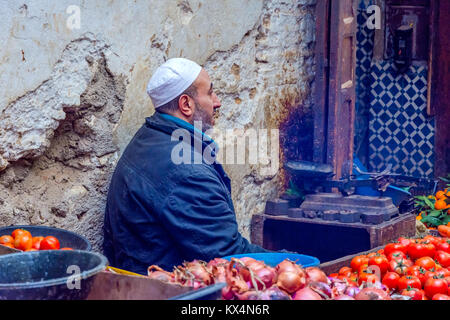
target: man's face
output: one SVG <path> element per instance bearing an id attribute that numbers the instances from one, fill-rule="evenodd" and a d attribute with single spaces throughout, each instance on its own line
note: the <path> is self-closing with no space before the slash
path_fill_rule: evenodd
<path id="1" fill-rule="evenodd" d="M 213 90 L 213 85 L 206 71 L 203 68 L 195 82 L 197 89 L 197 96 L 193 98 L 195 102 L 195 109 L 192 120 L 195 121 L 201 121 L 203 126 L 202 130 L 205 131 L 212 128 L 214 124 L 214 118 L 215 112 L 221 105 L 220 101 L 216 95 Z"/>

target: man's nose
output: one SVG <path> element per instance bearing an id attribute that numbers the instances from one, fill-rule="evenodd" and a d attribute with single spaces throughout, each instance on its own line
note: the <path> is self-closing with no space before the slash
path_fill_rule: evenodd
<path id="1" fill-rule="evenodd" d="M 221 107 L 221 103 L 217 95 L 214 92 L 214 104 L 213 106 L 216 110 L 216 108 L 220 108 Z"/>

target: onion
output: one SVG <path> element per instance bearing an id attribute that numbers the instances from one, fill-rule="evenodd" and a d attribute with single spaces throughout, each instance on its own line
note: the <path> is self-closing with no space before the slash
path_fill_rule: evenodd
<path id="1" fill-rule="evenodd" d="M 323 300 L 319 294 L 315 292 L 310 288 L 309 287 L 305 287 L 305 288 L 299 290 L 295 292 L 292 298 L 294 300 Z"/>
<path id="2" fill-rule="evenodd" d="M 226 270 L 225 266 L 219 265 L 215 265 L 217 266 L 212 266 L 211 270 L 214 280 L 215 283 L 226 282 Z"/>
<path id="3" fill-rule="evenodd" d="M 244 265 L 248 266 L 250 264 L 255 262 L 259 262 L 258 261 L 252 258 L 248 257 L 243 257 L 239 259 L 240 261 L 244 263 Z"/>
<path id="4" fill-rule="evenodd" d="M 263 291 L 250 290 L 241 294 L 235 294 L 237 299 L 240 300 L 291 300 L 290 296 L 286 293 L 281 290 L 276 286 L 275 286 Z"/>
<path id="5" fill-rule="evenodd" d="M 272 287 L 262 292 L 262 300 L 291 300 L 291 298 L 288 294 L 281 290 L 275 285 L 272 286 Z"/>
<path id="6" fill-rule="evenodd" d="M 329 281 L 327 276 L 323 271 L 316 267 L 309 267 L 305 269 L 305 270 L 307 277 L 307 283 L 312 282 L 319 282 L 328 283 L 328 281 Z"/>
<path id="7" fill-rule="evenodd" d="M 276 274 L 273 268 L 272 268 L 268 266 L 259 269 L 254 272 L 255 276 L 259 278 L 264 284 L 265 288 L 270 288 L 275 283 L 276 279 Z M 262 290 L 263 285 L 259 282 L 258 283 L 258 288 Z"/>
<path id="8" fill-rule="evenodd" d="M 306 278 L 299 275 L 293 272 L 283 272 L 278 275 L 277 284 L 277 286 L 281 289 L 282 289 L 291 294 L 304 287 L 306 283 Z"/>
<path id="9" fill-rule="evenodd" d="M 275 268 L 276 272 L 278 275 L 284 272 L 292 272 L 297 274 L 304 273 L 301 267 L 290 260 L 288 259 L 286 259 L 278 264 Z"/>
<path id="10" fill-rule="evenodd" d="M 337 279 L 333 279 L 331 282 L 331 287 L 335 296 L 343 295 L 348 287 L 348 283 L 346 281 Z"/>
<path id="11" fill-rule="evenodd" d="M 159 267 L 155 265 L 151 265 L 153 266 L 149 266 L 147 270 L 148 276 L 149 278 L 154 279 L 165 282 L 171 282 L 173 278 L 174 275 L 171 273 L 166 271 Z"/>
<path id="12" fill-rule="evenodd" d="M 322 282 L 312 282 L 307 285 L 312 289 L 312 290 L 319 294 L 322 298 L 327 299 L 332 298 L 333 296 L 331 287 L 327 284 Z"/>
<path id="13" fill-rule="evenodd" d="M 345 290 L 344 294 L 349 296 L 351 297 L 355 297 L 361 290 L 360 291 L 359 287 L 354 286 L 350 286 Z"/>
<path id="14" fill-rule="evenodd" d="M 392 300 L 388 293 L 387 292 L 380 289 L 374 288 L 365 288 L 360 291 L 355 297 L 356 300 Z"/>
<path id="15" fill-rule="evenodd" d="M 193 275 L 195 279 L 207 285 L 213 283 L 213 279 L 212 276 L 205 266 L 205 265 L 198 262 L 193 262 L 187 264 L 185 271 L 188 275 Z"/>
<path id="16" fill-rule="evenodd" d="M 234 299 L 234 295 L 231 286 L 226 286 L 221 290 L 222 294 L 222 299 L 225 300 L 230 300 Z"/>
<path id="17" fill-rule="evenodd" d="M 149 278 L 165 282 L 171 282 L 172 278 L 167 272 L 155 271 L 152 272 L 148 274 Z"/>
<path id="18" fill-rule="evenodd" d="M 341 295 L 335 298 L 333 299 L 336 300 L 355 300 L 354 298 L 347 295 Z"/>
<path id="19" fill-rule="evenodd" d="M 207 266 L 208 268 L 212 268 L 214 266 L 223 266 L 229 263 L 229 261 L 221 258 L 216 258 L 208 262 Z"/>

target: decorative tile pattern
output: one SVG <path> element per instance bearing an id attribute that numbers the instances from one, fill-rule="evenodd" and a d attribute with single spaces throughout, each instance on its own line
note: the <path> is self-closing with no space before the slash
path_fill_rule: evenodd
<path id="1" fill-rule="evenodd" d="M 370 132 L 369 141 L 370 171 L 382 171 L 389 164 L 393 165 L 392 172 L 426 178 L 432 178 L 434 169 L 434 139 L 435 129 L 434 120 L 427 118 L 426 111 L 427 81 L 427 67 L 412 65 L 406 74 L 398 74 L 394 65 L 390 61 L 372 62 L 370 78 L 370 105 L 369 128 Z"/>
<path id="2" fill-rule="evenodd" d="M 359 3 L 359 7 L 357 17 L 358 20 L 356 37 L 357 41 L 356 56 L 356 89 L 356 100 L 355 107 L 356 111 L 355 120 L 355 138 L 354 145 L 357 152 L 360 150 L 365 155 L 359 154 L 357 155 L 361 158 L 365 158 L 368 133 L 368 123 L 370 103 L 370 80 L 370 71 L 373 54 L 374 38 L 374 31 L 367 28 L 366 23 L 368 19 L 368 15 L 366 11 L 367 7 L 372 4 L 372 0 L 361 0 Z"/>

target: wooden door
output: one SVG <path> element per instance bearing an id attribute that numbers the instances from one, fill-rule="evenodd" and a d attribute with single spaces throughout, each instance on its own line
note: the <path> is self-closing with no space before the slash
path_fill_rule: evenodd
<path id="1" fill-rule="evenodd" d="M 327 163 L 332 165 L 337 178 L 350 176 L 352 170 L 355 108 L 355 74 L 356 52 L 356 8 L 353 0 L 318 0 L 317 9 L 318 13 L 316 54 L 317 64 L 317 83 L 315 99 L 315 148 L 314 161 Z M 323 53 L 328 51 L 327 60 Z M 323 22 L 326 17 L 328 24 Z"/>

